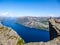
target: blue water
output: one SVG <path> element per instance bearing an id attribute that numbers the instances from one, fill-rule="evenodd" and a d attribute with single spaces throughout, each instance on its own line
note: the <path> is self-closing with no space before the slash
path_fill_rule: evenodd
<path id="1" fill-rule="evenodd" d="M 12 28 L 24 39 L 26 43 L 31 42 L 37 42 L 44 41 L 45 42 L 50 40 L 49 35 L 50 37 L 49 32 L 49 31 L 37 29 L 33 28 L 29 28 L 15 22 L 13 21 L 15 20 L 11 19 L 6 20 L 6 19 L 1 23 L 4 25 Z"/>

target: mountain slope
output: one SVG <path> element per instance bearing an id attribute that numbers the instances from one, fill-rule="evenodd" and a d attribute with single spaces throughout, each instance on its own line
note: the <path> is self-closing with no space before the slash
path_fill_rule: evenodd
<path id="1" fill-rule="evenodd" d="M 16 19 L 16 22 L 25 26 L 32 28 L 44 29 L 45 30 L 46 29 L 47 31 L 49 27 L 48 22 L 48 18 L 44 17 L 20 17 Z"/>

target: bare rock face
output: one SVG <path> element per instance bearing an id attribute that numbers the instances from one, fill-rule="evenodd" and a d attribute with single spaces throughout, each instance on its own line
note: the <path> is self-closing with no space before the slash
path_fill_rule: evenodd
<path id="1" fill-rule="evenodd" d="M 50 45 L 60 45 L 60 37 L 56 37 L 58 38 L 54 38 L 54 39 L 50 41 Z"/>
<path id="2" fill-rule="evenodd" d="M 47 42 L 33 42 L 25 44 L 26 45 L 60 45 L 60 19 L 57 19 L 53 20 L 55 19 L 50 19 L 49 22 L 49 26 L 50 34 L 50 38 L 54 38 L 53 39 Z"/>
<path id="3" fill-rule="evenodd" d="M 12 29 L 8 27 L 4 26 L 1 24 L 0 25 L 0 45 L 22 45 L 24 42 L 24 40 Z"/>
<path id="4" fill-rule="evenodd" d="M 54 28 L 54 29 L 57 33 L 57 35 L 60 35 L 60 19 L 50 19 L 49 22 L 51 23 L 51 27 Z M 52 31 L 53 31 L 53 30 L 52 29 Z"/>

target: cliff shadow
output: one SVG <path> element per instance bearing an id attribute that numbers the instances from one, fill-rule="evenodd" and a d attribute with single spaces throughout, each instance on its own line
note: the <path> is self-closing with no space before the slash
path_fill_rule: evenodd
<path id="1" fill-rule="evenodd" d="M 52 24 L 49 22 L 49 26 L 50 36 L 50 40 L 52 40 L 57 37 L 59 36 L 56 30 L 57 29 L 54 29 Z"/>

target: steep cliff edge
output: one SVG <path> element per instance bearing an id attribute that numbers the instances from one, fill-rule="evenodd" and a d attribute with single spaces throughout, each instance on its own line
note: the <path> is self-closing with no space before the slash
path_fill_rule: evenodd
<path id="1" fill-rule="evenodd" d="M 49 24 L 50 36 L 50 41 L 46 42 L 33 42 L 25 44 L 26 45 L 60 45 L 60 19 L 49 19 Z"/>
<path id="2" fill-rule="evenodd" d="M 1 24 L 0 25 L 0 45 L 23 45 L 24 44 L 24 40 L 12 29 L 8 27 L 4 26 Z"/>
<path id="3" fill-rule="evenodd" d="M 60 19 L 51 19 L 49 20 L 49 24 L 50 36 L 51 38 L 50 39 L 56 38 L 56 37 L 60 36 Z"/>

